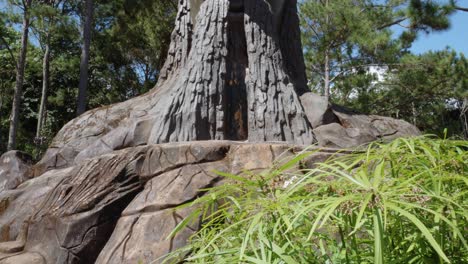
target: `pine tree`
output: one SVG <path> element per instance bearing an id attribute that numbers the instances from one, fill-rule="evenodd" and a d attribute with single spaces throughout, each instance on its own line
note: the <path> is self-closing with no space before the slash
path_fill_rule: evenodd
<path id="1" fill-rule="evenodd" d="M 28 38 L 30 22 L 30 11 L 32 0 L 24 0 L 21 2 L 21 6 L 23 13 L 22 37 L 21 44 L 21 50 L 18 58 L 16 70 L 16 78 L 14 96 L 10 120 L 10 125 L 8 143 L 8 150 L 14 150 L 16 147 L 16 141 L 18 126 L 22 93 L 23 86 L 25 65 L 28 45 Z"/>
<path id="2" fill-rule="evenodd" d="M 334 86 L 337 96 L 339 89 L 347 87 L 350 82 L 363 82 L 363 85 L 370 85 L 371 79 L 364 75 L 370 67 L 388 67 L 388 65 L 397 63 L 399 58 L 405 54 L 420 31 L 446 30 L 449 26 L 448 16 L 455 10 L 452 4 L 442 4 L 432 1 L 414 0 L 400 1 L 350 0 L 336 0 L 332 1 L 306 0 L 301 3 L 301 24 L 306 55 L 306 63 L 308 72 L 309 82 L 321 88 L 321 93 L 327 97 L 331 95 L 330 88 Z M 400 26 L 404 29 L 398 39 L 394 37 L 391 28 L 396 26 Z M 351 92 L 342 91 L 346 96 Z"/>

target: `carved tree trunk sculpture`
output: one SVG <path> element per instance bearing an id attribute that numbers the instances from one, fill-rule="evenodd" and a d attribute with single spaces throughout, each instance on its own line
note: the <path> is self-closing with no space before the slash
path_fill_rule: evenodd
<path id="1" fill-rule="evenodd" d="M 297 0 L 181 0 L 167 60 L 161 72 L 159 83 L 150 93 L 120 104 L 88 112 L 70 123 L 58 134 L 42 162 L 45 167 L 61 162 L 65 165 L 114 150 L 138 145 L 199 140 L 234 140 L 254 142 L 283 141 L 298 144 L 311 144 L 314 140 L 312 129 L 299 98 L 307 90 L 298 19 Z"/>
<path id="2" fill-rule="evenodd" d="M 346 147 L 360 145 L 373 139 L 396 136 L 395 124 L 387 119 L 346 113 L 338 108 L 328 109 L 328 102 L 307 93 L 307 89 L 300 37 L 296 0 L 179 0 L 179 10 L 168 57 L 157 86 L 149 93 L 118 104 L 89 111 L 67 124 L 57 135 L 42 160 L 31 167 L 14 151 L 0 158 L 0 200 L 2 207 L 0 218 L 0 263 L 44 263 L 158 263 L 167 253 L 185 246 L 188 238 L 201 224 L 196 220 L 191 227 L 168 239 L 169 235 L 179 222 L 193 211 L 192 200 L 205 194 L 207 188 L 223 183 L 223 178 L 212 171 L 221 171 L 236 175 L 245 170 L 258 171 L 273 167 L 276 157 L 292 157 L 303 148 L 286 144 L 255 143 L 269 141 L 281 141 L 296 144 L 311 144 L 314 140 L 311 125 L 313 121 L 317 138 L 324 142 L 336 142 Z M 311 156 L 306 165 L 335 154 L 331 149 Z M 205 140 L 230 140 L 225 141 L 195 142 L 168 144 L 157 143 Z M 410 126 L 403 125 L 399 127 L 404 133 L 414 131 Z M 334 121 L 346 123 L 352 138 L 347 129 Z M 307 117 L 300 99 L 308 109 Z M 234 142 L 247 140 L 255 144 Z M 362 136 L 356 137 L 356 131 L 362 132 Z M 333 123 L 321 126 L 324 121 Z M 19 184 L 32 176 L 36 177 Z M 10 191 L 10 186 L 18 186 Z"/>
<path id="3" fill-rule="evenodd" d="M 259 141 L 286 141 L 298 143 L 311 143 L 313 138 L 310 127 L 296 93 L 304 91 L 305 79 L 302 73 L 297 71 L 301 69 L 291 67 L 292 63 L 284 63 L 284 56 L 299 55 L 288 52 L 289 44 L 300 49 L 299 34 L 289 39 L 289 43 L 284 43 L 284 54 L 281 43 L 281 30 L 289 31 L 298 28 L 297 19 L 290 15 L 284 16 L 283 5 L 296 5 L 295 1 L 265 1 L 261 0 L 247 1 L 221 1 L 207 0 L 202 3 L 196 16 L 192 10 L 191 18 L 195 18 L 193 32 L 190 32 L 191 23 L 183 39 L 193 39 L 185 60 L 174 80 L 169 86 L 173 91 L 168 107 L 163 110 L 161 123 L 156 125 L 150 141 L 161 142 L 220 139 Z M 295 12 L 290 6 L 286 6 L 286 11 Z M 302 57 L 295 60 L 302 61 Z M 191 2 L 196 5 L 196 1 Z"/>

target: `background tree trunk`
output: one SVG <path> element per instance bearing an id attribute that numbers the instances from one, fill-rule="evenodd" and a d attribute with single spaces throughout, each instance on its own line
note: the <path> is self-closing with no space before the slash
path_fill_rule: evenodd
<path id="1" fill-rule="evenodd" d="M 23 28 L 21 44 L 21 49 L 18 60 L 17 65 L 16 78 L 14 95 L 10 120 L 9 136 L 7 150 L 14 150 L 16 147 L 17 129 L 18 131 L 20 109 L 22 93 L 23 84 L 24 80 L 24 73 L 27 53 L 28 39 L 29 30 L 30 22 L 30 13 L 29 15 L 32 0 L 26 0 L 23 5 L 24 9 L 23 20 Z"/>
<path id="2" fill-rule="evenodd" d="M 85 0 L 85 14 L 83 28 L 83 42 L 81 58 L 80 67 L 80 77 L 78 93 L 77 108 L 77 115 L 80 115 L 85 112 L 87 103 L 87 96 L 88 78 L 90 49 L 93 18 L 94 0 Z"/>
<path id="3" fill-rule="evenodd" d="M 468 98 L 464 98 L 463 101 L 461 109 L 460 118 L 463 133 L 466 139 L 468 139 Z"/>
<path id="4" fill-rule="evenodd" d="M 328 46 L 325 52 L 324 71 L 324 95 L 329 101 L 330 97 L 330 54 Z"/>
<path id="5" fill-rule="evenodd" d="M 47 114 L 46 115 L 47 101 L 48 91 L 49 87 L 50 65 L 50 37 L 47 32 L 43 62 L 43 82 L 41 98 L 38 116 L 38 121 L 36 135 L 36 139 L 41 144 L 42 139 L 41 139 L 43 127 L 45 123 Z"/>

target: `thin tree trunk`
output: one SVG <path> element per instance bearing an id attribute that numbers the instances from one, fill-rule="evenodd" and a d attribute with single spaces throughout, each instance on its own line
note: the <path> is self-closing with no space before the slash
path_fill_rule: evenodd
<path id="1" fill-rule="evenodd" d="M 466 140 L 467 138 L 468 140 L 468 98 L 464 98 L 463 103 L 461 108 L 460 119 L 462 127 L 463 134 Z"/>
<path id="2" fill-rule="evenodd" d="M 324 75 L 324 95 L 329 101 L 330 95 L 330 62 L 329 49 L 327 48 L 325 52 L 325 56 Z"/>
<path id="3" fill-rule="evenodd" d="M 10 123 L 8 145 L 7 149 L 12 150 L 16 149 L 16 143 L 17 133 L 19 122 L 19 118 L 21 101 L 24 78 L 24 73 L 27 53 L 28 39 L 30 20 L 29 13 L 29 9 L 31 5 L 32 0 L 27 0 L 24 3 L 23 28 L 21 45 L 21 49 L 18 60 L 17 66 L 15 88 L 11 115 L 10 119 Z"/>
<path id="4" fill-rule="evenodd" d="M 43 60 L 43 82 L 41 99 L 40 104 L 36 134 L 36 140 L 43 141 L 41 139 L 43 127 L 46 121 L 46 117 L 47 99 L 49 86 L 50 66 L 50 37 L 48 32 L 46 38 L 45 50 Z"/>
<path id="5" fill-rule="evenodd" d="M 83 42 L 81 58 L 80 67 L 80 77 L 78 94 L 77 107 L 77 115 L 80 115 L 85 112 L 87 103 L 87 97 L 88 77 L 90 50 L 91 38 L 93 19 L 93 14 L 94 4 L 93 0 L 85 0 L 85 13 L 83 29 Z"/>
<path id="6" fill-rule="evenodd" d="M 324 95 L 329 101 L 330 95 L 330 44 L 327 44 L 327 46 L 325 50 L 325 54 L 324 77 Z M 328 0 L 325 2 L 326 8 L 325 12 L 327 12 L 326 19 L 326 25 L 328 28 L 328 26 L 330 22 L 328 11 L 329 13 L 328 6 L 329 2 Z"/>

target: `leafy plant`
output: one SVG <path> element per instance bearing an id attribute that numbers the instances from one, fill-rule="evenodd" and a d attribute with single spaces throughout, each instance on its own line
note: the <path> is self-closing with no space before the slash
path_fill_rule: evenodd
<path id="1" fill-rule="evenodd" d="M 233 183 L 212 188 L 209 193 L 188 205 L 198 208 L 174 230 L 173 235 L 197 218 L 201 217 L 205 225 L 191 238 L 188 246 L 170 254 L 165 261 L 169 263 L 183 259 L 191 263 L 468 263 L 467 226 L 468 142 L 424 137 L 408 139 L 398 139 L 388 144 L 372 144 L 363 152 L 336 156 L 312 169 L 288 173 L 312 153 L 307 150 L 295 158 L 264 173 L 241 176 L 220 173 Z"/>

